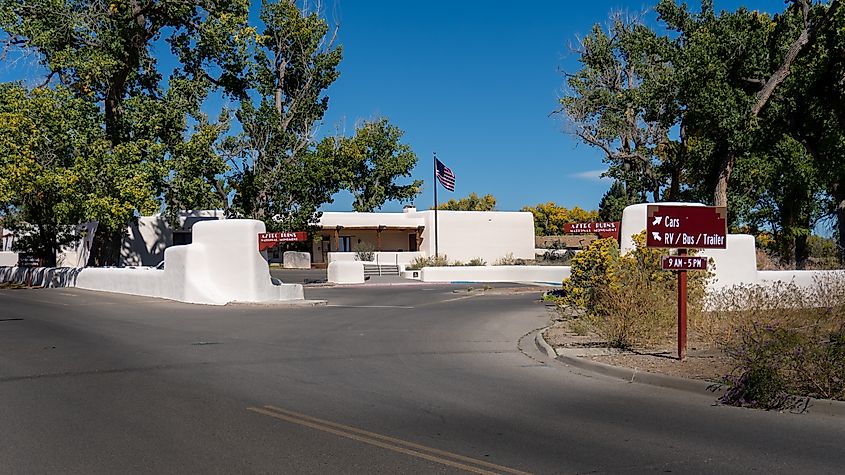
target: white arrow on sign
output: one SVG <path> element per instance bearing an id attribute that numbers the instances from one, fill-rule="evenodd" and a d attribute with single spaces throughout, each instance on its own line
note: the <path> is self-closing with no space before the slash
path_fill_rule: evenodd
<path id="1" fill-rule="evenodd" d="M 661 221 L 662 221 L 662 217 L 658 216 L 655 216 L 652 224 L 655 225 L 660 225 Z"/>
<path id="2" fill-rule="evenodd" d="M 652 232 L 653 238 L 658 241 L 662 241 L 662 239 L 659 232 Z"/>

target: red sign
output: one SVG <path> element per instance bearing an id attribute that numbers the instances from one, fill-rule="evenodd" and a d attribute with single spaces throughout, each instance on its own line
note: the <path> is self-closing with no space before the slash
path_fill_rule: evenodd
<path id="1" fill-rule="evenodd" d="M 701 256 L 663 256 L 662 261 L 662 268 L 665 270 L 706 270 L 707 266 L 708 258 Z"/>
<path id="2" fill-rule="evenodd" d="M 263 251 L 283 242 L 302 242 L 307 240 L 307 232 L 277 232 L 275 233 L 258 233 L 258 245 L 259 251 Z"/>
<path id="3" fill-rule="evenodd" d="M 585 223 L 568 223 L 564 225 L 564 233 L 571 234 L 599 234 L 602 238 L 611 237 L 618 237 L 620 228 L 620 222 L 587 222 Z"/>
<path id="4" fill-rule="evenodd" d="M 727 223 L 727 212 L 725 207 L 661 205 L 649 205 L 647 208 L 646 247 L 694 249 L 726 249 Z"/>

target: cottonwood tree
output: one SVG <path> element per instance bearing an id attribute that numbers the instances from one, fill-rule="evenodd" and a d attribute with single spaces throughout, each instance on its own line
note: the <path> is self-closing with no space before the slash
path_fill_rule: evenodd
<path id="1" fill-rule="evenodd" d="M 833 75 L 827 47 L 831 37 L 842 36 L 832 26 L 842 15 L 838 0 L 826 5 L 796 0 L 790 2 L 787 9 L 774 17 L 745 9 L 717 14 L 709 1 L 702 2 L 701 13 L 691 14 L 685 5 L 663 0 L 656 8 L 662 19 L 681 34 L 674 40 L 677 47 L 678 99 L 684 108 L 682 123 L 689 138 L 685 143 L 690 162 L 688 173 L 700 191 L 699 199 L 729 206 L 733 222 L 755 226 L 763 220 L 777 239 L 777 249 L 783 260 L 802 267 L 807 257 L 806 239 L 812 230 L 826 201 L 820 176 L 834 176 L 838 173 L 819 173 L 822 158 L 837 155 L 836 135 L 830 121 L 835 115 L 824 97 L 825 83 L 841 81 Z M 827 172 L 839 169 L 828 160 Z"/>
<path id="2" fill-rule="evenodd" d="M 101 161 L 90 175 L 89 195 L 99 197 L 86 207 L 84 219 L 99 220 L 98 234 L 92 254 L 92 263 L 116 265 L 121 241 L 127 225 L 147 205 L 146 198 L 151 192 L 174 207 L 187 208 L 208 203 L 211 187 L 196 180 L 198 169 L 211 176 L 224 170 L 224 163 L 208 151 L 208 135 L 222 129 L 210 123 L 200 112 L 200 105 L 211 87 L 221 87 L 234 93 L 243 88 L 241 74 L 246 65 L 241 43 L 252 34 L 247 24 L 248 2 L 244 0 L 199 1 L 177 0 L 140 2 L 135 0 L 112 2 L 97 1 L 0 0 L 0 28 L 6 34 L 1 40 L 4 58 L 17 54 L 32 54 L 45 71 L 45 78 L 38 88 L 50 88 L 60 84 L 68 88 L 75 97 L 93 102 L 102 110 L 101 120 L 109 152 L 95 155 Z M 169 73 L 162 71 L 153 52 L 153 43 L 161 40 L 169 44 L 179 66 Z M 124 177 L 147 175 L 145 180 L 126 181 Z M 138 187 L 143 192 L 128 191 L 124 186 Z M 189 117 L 199 125 L 191 127 Z"/>
<path id="3" fill-rule="evenodd" d="M 681 60 L 686 78 L 681 89 L 685 95 L 681 99 L 690 109 L 686 114 L 686 123 L 703 135 L 710 134 L 712 138 L 702 148 L 710 147 L 711 155 L 719 155 L 714 168 L 715 178 L 712 189 L 713 203 L 719 206 L 727 206 L 730 179 L 738 159 L 751 148 L 754 137 L 766 121 L 760 115 L 775 97 L 775 93 L 789 75 L 793 64 L 817 40 L 819 33 L 840 15 L 840 0 L 833 0 L 827 8 L 813 8 L 812 0 L 790 0 L 790 9 L 801 16 L 801 25 L 790 43 L 775 44 L 767 43 L 778 23 L 765 15 L 740 9 L 736 12 L 716 14 L 712 0 L 702 0 L 700 14 L 691 14 L 685 4 L 676 4 L 674 0 L 661 0 L 656 9 L 662 21 L 680 34 L 677 42 L 684 52 Z M 779 20 L 788 22 L 789 10 Z"/>
<path id="4" fill-rule="evenodd" d="M 315 129 L 329 105 L 325 91 L 339 76 L 337 69 L 342 57 L 341 47 L 335 44 L 337 27 L 331 29 L 318 10 L 301 9 L 291 0 L 269 2 L 264 0 L 259 14 L 264 27 L 252 44 L 253 63 L 249 72 L 247 94 L 241 97 L 236 116 L 243 128 L 243 133 L 224 142 L 223 149 L 233 169 L 227 183 L 235 193 L 229 206 L 231 214 L 263 220 L 270 230 L 299 230 L 308 228 L 319 216 L 318 207 L 332 201 L 332 195 L 339 190 L 348 172 L 340 162 L 341 156 L 332 140 L 328 139 L 319 145 L 315 144 Z M 226 196 L 226 188 L 218 184 L 220 196 Z"/>
<path id="5" fill-rule="evenodd" d="M 345 165 L 349 167 L 349 177 L 344 187 L 350 191 L 354 197 L 353 210 L 361 212 L 371 212 L 380 207 L 386 202 L 392 200 L 403 202 L 411 202 L 419 193 L 422 181 L 417 179 L 408 184 L 398 184 L 397 179 L 411 176 L 411 171 L 417 162 L 417 157 L 409 145 L 401 143 L 403 132 L 397 127 L 390 124 L 386 118 L 367 122 L 356 129 L 354 137 L 348 138 L 340 138 L 340 152 Z"/>
<path id="6" fill-rule="evenodd" d="M 493 211 L 496 206 L 496 198 L 491 194 L 487 194 L 481 197 L 479 197 L 475 192 L 471 192 L 467 197 L 458 199 L 459 200 L 452 199 L 438 205 L 437 209 L 442 210 L 465 211 Z"/>
<path id="7" fill-rule="evenodd" d="M 76 224 L 86 220 L 86 216 L 99 216 L 124 221 L 131 217 L 136 205 L 143 211 L 151 212 L 157 208 L 157 200 L 150 187 L 144 185 L 151 179 L 149 171 L 138 168 L 123 168 L 119 157 L 115 156 L 102 127 L 102 113 L 93 102 L 76 97 L 66 88 L 28 90 L 17 83 L 0 84 L 0 201 L 5 203 L 0 212 L 5 217 L 3 226 L 17 231 L 16 250 L 35 253 L 49 265 L 55 265 L 57 251 L 76 238 Z M 102 194 L 98 193 L 97 180 L 107 174 L 109 184 L 117 184 L 117 189 Z"/>
<path id="8" fill-rule="evenodd" d="M 605 162 L 610 165 L 606 175 L 625 183 L 625 189 L 639 201 L 645 201 L 648 197 L 658 202 L 666 185 L 671 192 L 665 197 L 671 200 L 680 188 L 680 174 L 670 152 L 672 145 L 668 132 L 676 120 L 674 97 L 670 85 L 673 72 L 671 61 L 671 43 L 644 25 L 636 17 L 614 14 L 606 30 L 598 23 L 585 38 L 579 40 L 576 49 L 582 69 L 574 73 L 566 73 L 566 84 L 558 112 L 566 119 L 569 130 L 585 143 L 601 150 Z"/>

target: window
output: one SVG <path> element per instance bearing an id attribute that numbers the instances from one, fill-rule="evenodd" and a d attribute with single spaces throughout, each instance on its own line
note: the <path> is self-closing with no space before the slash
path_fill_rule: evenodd
<path id="1" fill-rule="evenodd" d="M 339 242 L 339 252 L 351 252 L 351 237 L 349 236 L 341 236 Z"/>

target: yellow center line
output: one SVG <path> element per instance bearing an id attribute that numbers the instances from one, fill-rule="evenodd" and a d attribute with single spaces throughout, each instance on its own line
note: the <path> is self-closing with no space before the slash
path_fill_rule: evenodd
<path id="1" fill-rule="evenodd" d="M 289 422 L 305 426 L 394 451 L 478 474 L 507 473 L 518 475 L 525 475 L 529 473 L 498 465 L 407 441 L 324 420 L 267 405 L 262 408 L 252 407 L 246 409 L 248 410 Z M 496 470 L 492 472 L 477 467 L 454 461 L 456 460 Z M 454 459 L 450 460 L 430 454 L 435 454 Z"/>
<path id="2" fill-rule="evenodd" d="M 387 441 L 445 456 L 459 460 L 480 465 L 507 473 L 518 475 L 527 475 L 529 472 L 524 472 L 507 467 L 472 458 L 403 440 L 353 427 L 312 417 L 307 415 L 294 412 L 269 405 L 265 405 L 264 408 L 285 414 L 289 416 L 298 418 L 360 434 L 370 437 Z"/>

